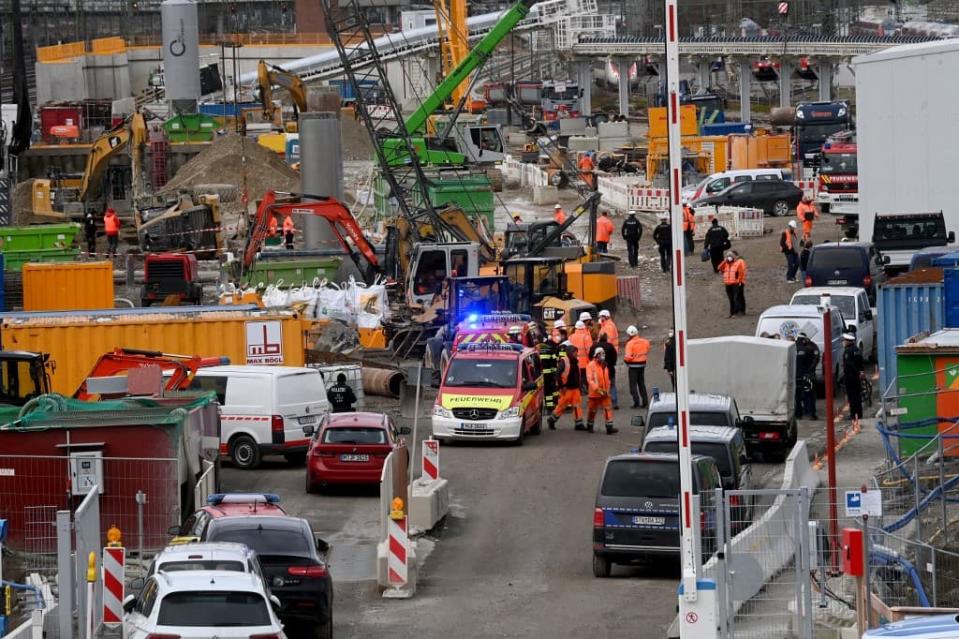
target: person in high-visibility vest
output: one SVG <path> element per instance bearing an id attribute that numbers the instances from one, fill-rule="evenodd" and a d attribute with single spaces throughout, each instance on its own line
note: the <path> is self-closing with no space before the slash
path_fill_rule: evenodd
<path id="1" fill-rule="evenodd" d="M 115 257 L 118 249 L 118 240 L 120 225 L 120 220 L 116 212 L 112 207 L 108 207 L 104 216 L 104 224 L 105 232 L 108 242 L 108 253 L 110 257 Z"/>
<path id="2" fill-rule="evenodd" d="M 558 224 L 562 225 L 566 220 L 566 215 L 561 205 L 557 203 L 554 207 L 554 221 Z"/>
<path id="3" fill-rule="evenodd" d="M 586 325 L 583 321 L 577 321 L 575 325 L 575 330 L 568 340 L 577 348 L 578 353 L 577 362 L 580 373 L 581 386 L 585 387 L 586 379 L 585 375 L 587 366 L 589 362 L 589 355 L 592 351 L 593 343 L 593 339 Z"/>
<path id="4" fill-rule="evenodd" d="M 586 151 L 579 159 L 578 167 L 580 171 L 580 175 L 583 180 L 590 188 L 595 190 L 594 180 L 594 176 L 593 172 L 595 167 L 590 152 Z"/>
<path id="5" fill-rule="evenodd" d="M 276 237 L 278 233 L 278 220 L 276 215 L 270 215 L 268 225 L 268 232 L 270 237 Z"/>
<path id="6" fill-rule="evenodd" d="M 730 306 L 729 318 L 739 314 L 745 315 L 746 307 L 744 292 L 746 277 L 746 262 L 734 251 L 728 251 L 725 260 L 720 266 L 720 270 L 723 274 L 723 279 Z"/>
<path id="7" fill-rule="evenodd" d="M 685 255 L 692 255 L 694 248 L 694 237 L 696 224 L 695 219 L 695 213 L 690 205 L 687 203 L 683 205 L 683 229 L 685 245 Z"/>
<path id="8" fill-rule="evenodd" d="M 780 239 L 780 249 L 786 259 L 787 272 L 786 273 L 786 282 L 791 283 L 796 282 L 796 275 L 799 265 L 798 242 L 795 231 L 797 225 L 795 220 L 790 220 L 786 228 L 782 231 Z"/>
<path id="9" fill-rule="evenodd" d="M 578 431 L 586 430 L 583 421 L 582 399 L 580 387 L 580 371 L 577 361 L 578 354 L 575 346 L 568 339 L 560 345 L 557 360 L 557 372 L 560 393 L 558 404 L 548 418 L 548 428 L 556 431 L 556 424 L 567 408 L 572 407 L 575 422 L 574 429 Z"/>
<path id="10" fill-rule="evenodd" d="M 605 333 L 608 343 L 611 345 L 614 352 L 612 357 L 607 353 L 607 366 L 610 372 L 611 384 L 611 396 L 614 409 L 618 409 L 618 394 L 616 384 L 616 365 L 620 348 L 618 328 L 612 319 L 610 311 L 603 309 L 598 314 L 599 319 L 598 342 Z"/>
<path id="11" fill-rule="evenodd" d="M 587 418 L 586 429 L 589 433 L 594 431 L 594 420 L 599 409 L 603 410 L 606 431 L 609 436 L 619 431 L 613 425 L 612 404 L 610 394 L 611 385 L 608 370 L 605 363 L 605 351 L 601 348 L 595 348 L 592 359 L 588 364 L 586 373 L 588 390 L 587 407 Z"/>
<path id="12" fill-rule="evenodd" d="M 604 254 L 609 252 L 609 244 L 614 231 L 614 226 L 612 221 L 609 217 L 608 211 L 604 210 L 596 221 L 596 249 L 598 253 Z"/>
<path id="13" fill-rule="evenodd" d="M 809 194 L 803 196 L 802 200 L 797 206 L 797 217 L 802 225 L 803 231 L 801 240 L 805 241 L 811 239 L 811 235 L 813 227 L 813 222 L 819 218 L 819 211 Z"/>
<path id="14" fill-rule="evenodd" d="M 287 250 L 292 250 L 294 247 L 294 238 L 295 226 L 291 215 L 287 214 L 284 219 L 283 224 L 283 232 L 285 240 L 285 245 Z"/>
<path id="15" fill-rule="evenodd" d="M 645 382 L 645 373 L 650 347 L 650 342 L 639 335 L 637 327 L 633 325 L 627 327 L 628 340 L 625 346 L 624 360 L 628 369 L 628 380 L 630 393 L 633 399 L 632 408 L 646 408 L 648 404 L 648 397 Z"/>

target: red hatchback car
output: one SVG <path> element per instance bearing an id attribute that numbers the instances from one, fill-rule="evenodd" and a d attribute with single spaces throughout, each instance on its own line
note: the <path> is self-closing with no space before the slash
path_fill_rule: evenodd
<path id="1" fill-rule="evenodd" d="M 304 426 L 304 433 L 311 436 L 307 461 L 306 492 L 314 492 L 324 485 L 337 484 L 378 484 L 385 459 L 400 440 L 400 435 L 407 435 L 410 431 L 408 427 L 398 428 L 386 414 L 365 412 L 334 413 L 324 416 L 316 429 L 311 426 Z"/>

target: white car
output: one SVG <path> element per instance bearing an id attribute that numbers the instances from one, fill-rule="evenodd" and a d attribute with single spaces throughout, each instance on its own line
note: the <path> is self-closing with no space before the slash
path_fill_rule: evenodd
<path id="1" fill-rule="evenodd" d="M 209 570 L 251 573 L 262 577 L 262 571 L 255 552 L 244 544 L 232 542 L 193 542 L 168 546 L 155 556 L 148 569 L 147 576 L 151 576 L 161 571 L 168 572 L 199 571 Z"/>
<path id="2" fill-rule="evenodd" d="M 764 310 L 758 319 L 755 331 L 755 337 L 777 337 L 781 339 L 795 338 L 802 331 L 819 347 L 821 355 L 825 351 L 824 338 L 823 316 L 816 307 L 805 305 L 777 305 Z M 842 335 L 845 325 L 841 312 L 832 312 L 830 328 L 832 343 L 832 357 L 834 379 L 841 379 L 842 369 L 841 360 L 843 349 Z M 824 382 L 823 356 L 817 367 L 816 382 Z"/>
<path id="3" fill-rule="evenodd" d="M 232 638 L 285 639 L 285 635 L 274 609 L 280 605 L 279 600 L 269 594 L 258 575 L 228 571 L 200 571 L 160 572 L 148 578 L 139 596 L 130 595 L 124 601 L 124 621 L 129 639 L 145 639 L 159 636 L 186 639 Z"/>
<path id="4" fill-rule="evenodd" d="M 858 339 L 858 345 L 865 359 L 875 360 L 876 354 L 876 334 L 877 328 L 874 314 L 869 304 L 868 296 L 865 289 L 857 287 L 809 287 L 797 291 L 790 300 L 790 305 L 808 305 L 819 306 L 822 295 L 829 294 L 831 298 L 831 303 L 834 307 L 838 307 L 842 314 L 847 329 L 854 328 Z"/>

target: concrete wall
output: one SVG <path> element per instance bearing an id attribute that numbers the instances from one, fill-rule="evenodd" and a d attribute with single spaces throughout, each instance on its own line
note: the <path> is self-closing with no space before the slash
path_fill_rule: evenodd
<path id="1" fill-rule="evenodd" d="M 89 98 L 86 79 L 84 71 L 84 60 L 81 56 L 74 59 L 62 62 L 48 63 L 36 63 L 36 70 L 37 100 L 39 104 L 55 100 L 80 100 Z"/>
<path id="2" fill-rule="evenodd" d="M 103 55 L 89 55 L 85 57 L 85 71 L 88 93 L 90 98 L 102 98 L 117 99 L 132 96 L 127 53 Z"/>

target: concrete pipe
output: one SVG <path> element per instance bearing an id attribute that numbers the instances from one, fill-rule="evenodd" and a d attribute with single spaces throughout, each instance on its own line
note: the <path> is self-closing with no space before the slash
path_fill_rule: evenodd
<path id="1" fill-rule="evenodd" d="M 367 367 L 363 367 L 361 372 L 364 391 L 367 395 L 373 395 L 396 398 L 399 398 L 404 377 L 402 373 L 396 370 Z"/>

